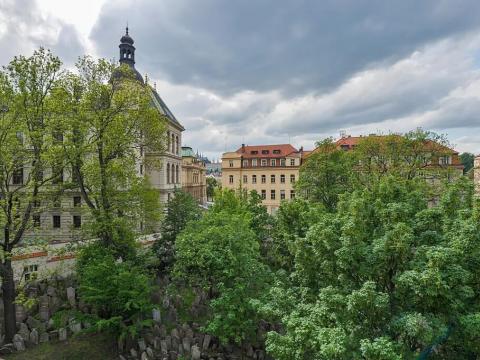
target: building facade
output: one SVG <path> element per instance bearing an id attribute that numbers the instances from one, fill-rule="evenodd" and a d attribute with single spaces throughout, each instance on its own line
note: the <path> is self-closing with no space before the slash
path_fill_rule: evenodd
<path id="1" fill-rule="evenodd" d="M 194 153 L 191 147 L 182 147 L 182 189 L 190 194 L 201 204 L 205 204 L 207 200 L 206 189 L 206 167 L 204 161 Z"/>
<path id="2" fill-rule="evenodd" d="M 294 186 L 299 177 L 299 171 L 302 161 L 302 157 L 303 149 L 298 150 L 289 144 L 282 144 L 280 145 L 268 145 L 248 146 L 242 145 L 237 151 L 224 153 L 222 157 L 222 187 L 234 190 L 245 190 L 249 192 L 254 190 L 261 196 L 263 205 L 265 205 L 269 213 L 274 215 L 282 201 L 290 200 L 295 198 L 295 191 Z"/>
<path id="3" fill-rule="evenodd" d="M 167 120 L 167 129 L 166 138 L 167 150 L 162 153 L 153 153 L 141 148 L 139 155 L 139 160 L 136 165 L 138 175 L 147 177 L 152 185 L 158 191 L 160 203 L 165 204 L 173 195 L 174 189 L 182 187 L 182 159 L 181 152 L 183 127 L 170 110 L 154 88 L 146 82 L 135 67 L 135 53 L 134 40 L 129 36 L 127 27 L 126 33 L 120 40 L 120 64 L 125 64 L 131 67 L 135 74 L 137 80 L 150 89 L 152 104 Z M 70 189 L 60 191 L 63 182 L 71 182 L 71 175 L 68 169 L 65 169 L 58 184 L 52 184 L 45 187 L 32 217 L 32 227 L 24 234 L 24 239 L 41 239 L 53 243 L 69 242 L 82 239 L 82 227 L 88 219 L 88 211 L 83 205 L 83 200 L 78 191 Z M 160 160 L 161 167 L 153 169 L 146 168 L 144 164 L 150 159 Z M 29 169 L 25 169 L 13 180 L 20 184 L 27 178 Z"/>

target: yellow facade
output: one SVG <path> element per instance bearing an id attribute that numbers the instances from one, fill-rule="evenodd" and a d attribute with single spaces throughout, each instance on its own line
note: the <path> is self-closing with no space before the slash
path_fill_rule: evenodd
<path id="1" fill-rule="evenodd" d="M 186 192 L 190 193 L 200 204 L 205 204 L 207 200 L 206 193 L 206 168 L 204 162 L 197 158 L 190 147 L 182 147 L 182 189 Z"/>
<path id="2" fill-rule="evenodd" d="M 255 190 L 262 198 L 262 202 L 266 207 L 269 213 L 274 214 L 279 207 L 282 201 L 288 201 L 295 198 L 295 191 L 294 186 L 299 177 L 299 170 L 301 163 L 301 152 L 281 153 L 276 157 L 262 158 L 262 146 L 258 146 L 259 151 L 258 158 L 251 155 L 245 160 L 245 155 L 238 151 L 224 153 L 222 157 L 222 187 L 235 190 L 243 189 L 249 192 Z M 248 152 L 251 147 L 245 147 L 244 151 Z M 275 145 L 268 146 L 274 149 Z"/>

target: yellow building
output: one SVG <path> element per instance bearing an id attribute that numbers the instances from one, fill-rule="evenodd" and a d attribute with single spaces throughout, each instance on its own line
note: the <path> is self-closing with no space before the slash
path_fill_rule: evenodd
<path id="1" fill-rule="evenodd" d="M 182 187 L 184 191 L 189 193 L 201 204 L 205 204 L 207 200 L 206 195 L 206 168 L 204 162 L 195 155 L 191 147 L 182 147 Z"/>
<path id="2" fill-rule="evenodd" d="M 255 190 L 262 198 L 263 204 L 267 207 L 267 211 L 272 214 L 276 212 L 282 201 L 295 198 L 295 193 L 294 186 L 299 177 L 299 170 L 302 160 L 303 149 L 298 150 L 289 144 L 283 144 L 279 145 L 270 145 L 248 146 L 242 145 L 237 151 L 224 153 L 222 157 L 222 188 L 239 189 L 244 189 L 249 192 Z"/>

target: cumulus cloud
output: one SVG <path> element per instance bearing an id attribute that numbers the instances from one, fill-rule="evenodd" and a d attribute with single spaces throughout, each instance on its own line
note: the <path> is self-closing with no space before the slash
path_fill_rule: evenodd
<path id="1" fill-rule="evenodd" d="M 0 53 L 0 64 L 6 65 L 14 56 L 21 54 L 24 55 L 29 55 L 37 48 L 41 46 L 51 49 L 57 55 L 69 66 L 75 61 L 77 57 L 83 54 L 83 46 L 76 29 L 72 26 L 55 17 L 44 15 L 35 0 L 2 0 L 0 4 L 0 47 L 2 50 Z"/>

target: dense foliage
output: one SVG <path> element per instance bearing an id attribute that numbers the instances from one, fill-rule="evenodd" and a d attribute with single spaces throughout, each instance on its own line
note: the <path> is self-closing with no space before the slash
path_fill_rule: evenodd
<path id="1" fill-rule="evenodd" d="M 465 174 L 469 173 L 472 168 L 473 170 L 474 164 L 475 155 L 471 153 L 466 152 L 459 155 L 462 163 L 464 166 L 464 172 Z"/>
<path id="2" fill-rule="evenodd" d="M 225 342 L 232 340 L 239 343 L 254 336 L 259 320 L 251 302 L 263 293 L 268 279 L 268 270 L 261 260 L 259 239 L 254 229 L 259 225 L 254 222 L 259 216 L 249 211 L 256 206 L 235 195 L 232 191 L 225 191 L 217 194 L 215 206 L 197 222 L 190 222 L 178 238 L 176 244 L 176 262 L 174 268 L 175 278 L 190 286 L 205 289 L 210 295 L 211 315 L 206 325 L 206 331 L 216 335 Z"/>
<path id="3" fill-rule="evenodd" d="M 171 269 L 174 263 L 175 247 L 175 242 L 178 235 L 186 226 L 189 221 L 200 219 L 201 214 L 201 210 L 197 201 L 188 193 L 179 189 L 177 189 L 167 204 L 165 217 L 162 222 L 161 231 L 161 238 L 154 245 L 154 251 L 158 258 L 159 262 L 159 271 L 163 273 L 168 273 Z"/>
<path id="4" fill-rule="evenodd" d="M 96 316 L 89 319 L 98 330 L 108 330 L 121 337 L 137 335 L 142 328 L 152 324 L 149 314 L 153 306 L 150 299 L 153 288 L 150 276 L 142 265 L 140 259 L 131 258 L 127 260 L 116 258 L 111 250 L 98 244 L 84 246 L 79 253 L 77 267 L 77 273 L 80 286 L 79 295 L 82 301 L 93 307 Z"/>
<path id="5" fill-rule="evenodd" d="M 431 345 L 438 345 L 434 357 L 445 359 L 467 359 L 479 353 L 475 340 L 480 330 L 478 320 L 480 307 L 477 296 L 479 289 L 478 254 L 480 250 L 480 224 L 473 208 L 471 183 L 462 181 L 450 186 L 443 196 L 440 207 L 428 208 L 426 183 L 387 175 L 372 187 L 359 189 L 341 196 L 336 213 L 323 212 L 318 220 L 297 243 L 294 254 L 293 271 L 290 276 L 278 276 L 276 285 L 270 289 L 270 301 L 259 306 L 265 315 L 283 324 L 284 332 L 271 332 L 267 338 L 267 349 L 277 359 L 399 359 L 412 358 Z M 443 344 L 437 344 L 442 337 L 446 338 Z"/>

